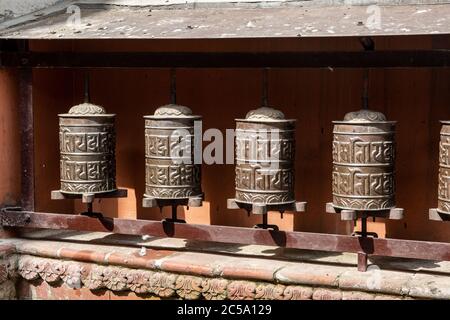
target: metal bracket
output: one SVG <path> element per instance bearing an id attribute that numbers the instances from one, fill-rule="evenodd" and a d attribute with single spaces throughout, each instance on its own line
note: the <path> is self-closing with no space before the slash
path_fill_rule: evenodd
<path id="1" fill-rule="evenodd" d="M 177 205 L 192 207 L 201 207 L 203 201 L 204 195 L 202 194 L 201 196 L 185 198 L 181 199 L 166 199 L 150 197 L 144 196 L 142 203 L 142 206 L 146 208 L 152 208 L 157 207 L 161 208 L 165 206 L 170 206 Z"/>
<path id="2" fill-rule="evenodd" d="M 95 218 L 102 218 L 103 216 L 102 214 L 97 212 L 93 212 L 93 203 L 96 198 L 122 198 L 127 197 L 127 189 L 118 189 L 112 192 L 96 193 L 84 193 L 76 194 L 66 193 L 60 190 L 55 190 L 51 191 L 51 199 L 54 200 L 77 199 L 81 199 L 82 203 L 87 204 L 87 211 L 80 213 L 82 215 Z"/>
<path id="3" fill-rule="evenodd" d="M 384 210 L 373 211 L 355 210 L 350 210 L 338 208 L 333 206 L 333 203 L 326 203 L 326 212 L 328 213 L 341 214 L 341 220 L 345 221 L 349 221 L 356 220 L 360 218 L 367 218 L 371 217 L 375 219 L 376 218 L 383 218 L 393 220 L 399 220 L 403 219 L 404 215 L 404 208 L 395 208 Z"/>
<path id="4" fill-rule="evenodd" d="M 439 212 L 437 208 L 431 208 L 433 209 L 429 209 L 429 220 L 445 222 L 448 221 L 450 221 L 450 214 Z"/>
<path id="5" fill-rule="evenodd" d="M 281 205 L 259 204 L 257 203 L 251 204 L 240 202 L 233 198 L 234 199 L 227 199 L 227 209 L 244 209 L 254 214 L 266 214 L 270 211 L 277 211 L 283 214 L 283 213 L 287 211 L 292 212 L 305 212 L 307 203 L 305 202 L 294 202 L 289 204 Z"/>
<path id="6" fill-rule="evenodd" d="M 112 192 L 98 193 L 89 193 L 77 194 L 65 193 L 60 190 L 55 190 L 51 191 L 51 199 L 54 200 L 77 199 L 81 199 L 82 203 L 86 203 L 88 204 L 93 202 L 95 198 L 122 198 L 127 197 L 127 189 L 118 189 Z"/>

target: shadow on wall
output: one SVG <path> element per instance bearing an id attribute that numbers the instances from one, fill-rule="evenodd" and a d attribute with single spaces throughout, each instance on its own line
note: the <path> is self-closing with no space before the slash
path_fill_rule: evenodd
<path id="1" fill-rule="evenodd" d="M 405 208 L 406 217 L 404 221 L 386 223 L 386 236 L 450 241 L 449 225 L 430 222 L 427 217 L 428 208 L 437 206 L 437 160 L 439 132 L 438 120 L 450 118 L 449 70 L 411 69 L 371 70 L 370 98 L 372 108 L 384 112 L 390 120 L 397 120 L 397 206 Z M 286 214 L 282 220 L 277 212 L 269 216 L 269 223 L 279 224 L 281 229 L 331 233 L 350 233 L 353 225 L 339 221 L 339 217 L 325 213 L 325 203 L 331 201 L 331 155 L 332 121 L 342 119 L 345 113 L 359 109 L 362 86 L 362 70 L 338 69 L 334 70 L 304 69 L 274 70 L 269 71 L 269 104 L 283 111 L 287 117 L 297 119 L 296 146 L 296 200 L 309 202 L 307 213 Z M 125 199 L 104 199 L 95 205 L 108 216 L 159 220 L 170 215 L 170 209 L 145 209 L 141 207 L 145 179 L 144 156 L 144 115 L 152 114 L 156 108 L 169 102 L 169 69 L 91 69 L 91 102 L 104 106 L 108 112 L 117 114 L 116 124 L 117 187 L 129 189 L 129 196 Z M 73 105 L 82 101 L 83 72 L 79 70 L 36 70 L 34 77 L 35 90 L 36 158 L 37 201 L 39 210 L 70 213 L 81 210 L 79 204 L 74 206 L 68 201 L 50 201 L 50 190 L 57 188 L 59 179 L 58 136 L 58 113 L 65 112 Z M 234 119 L 244 116 L 249 110 L 259 107 L 261 99 L 261 71 L 252 69 L 204 69 L 200 70 L 180 69 L 177 73 L 177 101 L 203 116 L 203 129 L 216 128 L 222 131 L 235 127 Z M 252 227 L 261 220 L 258 216 L 248 217 L 244 210 L 226 210 L 226 199 L 234 197 L 234 165 L 202 165 L 202 183 L 206 198 L 202 208 L 179 208 L 179 216 L 190 222 Z"/>

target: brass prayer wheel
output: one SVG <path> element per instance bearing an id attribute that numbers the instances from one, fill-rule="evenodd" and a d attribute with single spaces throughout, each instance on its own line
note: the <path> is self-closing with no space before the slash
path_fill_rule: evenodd
<path id="1" fill-rule="evenodd" d="M 69 194 L 95 194 L 116 191 L 115 170 L 115 133 L 114 126 L 115 114 L 106 114 L 105 108 L 89 103 L 84 103 L 75 106 L 70 109 L 68 113 L 59 115 L 60 163 L 61 192 Z"/>
<path id="2" fill-rule="evenodd" d="M 438 197 L 438 206 L 437 210 L 439 213 L 450 214 L 450 151 L 450 121 L 441 121 L 442 125 L 441 132 L 440 130 L 439 156 Z"/>
<path id="3" fill-rule="evenodd" d="M 351 112 L 345 115 L 344 121 L 334 121 L 333 140 L 333 172 L 332 176 L 333 206 L 337 208 L 350 210 L 373 211 L 391 209 L 395 207 L 395 187 L 394 174 L 395 152 L 395 121 L 386 121 L 386 117 L 381 113 L 368 110 L 361 110 L 356 112 Z"/>
<path id="4" fill-rule="evenodd" d="M 201 164 L 194 164 L 194 121 L 201 121 L 201 116 L 193 115 L 191 110 L 188 107 L 172 104 L 158 108 L 153 115 L 144 116 L 145 122 L 145 159 L 146 173 L 145 192 L 144 197 L 148 198 L 163 199 L 185 199 L 199 197 L 203 196 L 201 188 Z"/>
<path id="5" fill-rule="evenodd" d="M 272 108 L 262 107 L 248 112 L 245 119 L 236 119 L 236 135 L 235 200 L 238 204 L 253 204 L 272 206 L 288 206 L 295 203 L 294 190 L 295 126 L 295 120 L 287 120 L 281 111 Z"/>

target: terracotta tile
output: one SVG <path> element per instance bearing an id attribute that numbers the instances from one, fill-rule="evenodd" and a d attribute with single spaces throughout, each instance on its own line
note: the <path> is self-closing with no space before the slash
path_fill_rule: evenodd
<path id="1" fill-rule="evenodd" d="M 156 261 L 156 267 L 164 271 L 173 272 L 196 275 L 213 276 L 221 274 L 222 266 L 223 262 L 229 260 L 230 258 L 225 256 L 209 254 L 189 252 L 183 252 L 163 259 L 160 261 Z"/>
<path id="2" fill-rule="evenodd" d="M 15 246 L 11 244 L 0 244 L 0 258 L 11 254 L 15 252 Z"/>
<path id="3" fill-rule="evenodd" d="M 232 257 L 234 258 L 227 261 L 223 264 L 222 273 L 223 277 L 242 279 L 246 279 L 261 280 L 270 281 L 274 280 L 275 273 L 282 268 L 286 267 L 289 263 L 289 262 L 266 259 L 248 258 L 236 257 Z"/>
<path id="4" fill-rule="evenodd" d="M 121 266 L 138 268 L 153 269 L 155 268 L 155 261 L 164 258 L 177 254 L 173 251 L 163 250 L 158 250 L 146 249 L 145 255 L 140 256 L 140 249 L 134 249 L 134 247 L 132 252 L 130 249 L 130 254 L 115 253 L 107 254 L 105 258 L 108 264 L 120 265 Z"/>
<path id="5" fill-rule="evenodd" d="M 413 274 L 401 272 L 373 269 L 366 272 L 360 272 L 356 270 L 348 270 L 339 277 L 339 286 L 341 289 L 366 291 L 400 295 L 408 293 L 408 284 Z"/>
<path id="6" fill-rule="evenodd" d="M 348 268 L 337 266 L 299 263 L 297 264 L 292 264 L 280 270 L 276 273 L 275 278 L 282 283 L 295 284 L 299 284 L 315 286 L 323 286 L 338 287 L 338 279 L 340 275 L 348 269 Z"/>

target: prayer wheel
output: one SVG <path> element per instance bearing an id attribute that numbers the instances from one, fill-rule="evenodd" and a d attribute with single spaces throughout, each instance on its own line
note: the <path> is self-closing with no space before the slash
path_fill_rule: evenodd
<path id="1" fill-rule="evenodd" d="M 294 205 L 295 201 L 294 192 L 295 125 L 295 120 L 286 119 L 282 112 L 273 108 L 263 107 L 247 113 L 245 119 L 236 119 L 236 138 L 235 197 L 234 201 L 239 204 L 258 205 L 274 207 L 278 206 L 283 207 Z"/>
<path id="2" fill-rule="evenodd" d="M 84 103 L 72 107 L 67 114 L 59 114 L 60 163 L 61 193 L 74 194 L 96 194 L 116 191 L 115 168 L 115 131 L 114 127 L 115 115 L 106 113 L 103 107 L 88 103 Z"/>
<path id="3" fill-rule="evenodd" d="M 352 112 L 345 115 L 344 121 L 334 121 L 333 140 L 333 149 L 332 153 L 333 159 L 332 185 L 333 195 L 333 206 L 340 209 L 366 211 L 388 210 L 395 207 L 395 186 L 394 175 L 395 153 L 395 121 L 386 121 L 386 117 L 381 113 L 368 110 L 361 110 L 356 112 Z"/>
<path id="4" fill-rule="evenodd" d="M 193 115 L 191 110 L 188 107 L 172 104 L 158 108 L 153 115 L 144 116 L 145 122 L 145 157 L 146 181 L 144 198 L 149 198 L 167 200 L 180 200 L 192 198 L 201 198 L 203 195 L 201 188 L 201 163 L 196 164 L 194 160 L 194 125 L 196 121 L 201 122 L 201 116 Z"/>

